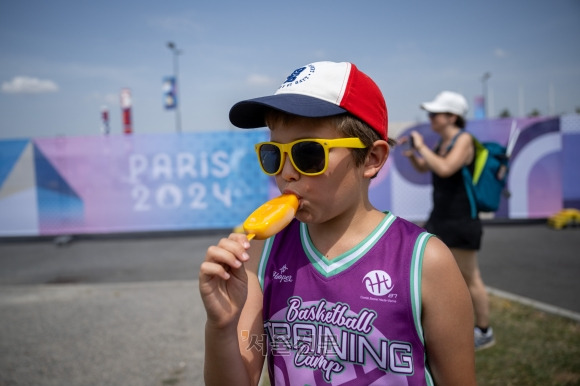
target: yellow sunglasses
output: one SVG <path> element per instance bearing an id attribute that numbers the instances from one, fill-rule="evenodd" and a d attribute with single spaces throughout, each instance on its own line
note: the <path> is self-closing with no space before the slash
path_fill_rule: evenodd
<path id="1" fill-rule="evenodd" d="M 274 142 L 263 142 L 255 145 L 255 149 L 263 172 L 268 175 L 276 175 L 282 170 L 285 160 L 284 154 L 288 154 L 291 162 L 295 169 L 303 175 L 312 176 L 320 175 L 326 171 L 328 166 L 329 149 L 338 147 L 345 148 L 367 148 L 359 138 L 339 138 L 337 139 L 302 139 L 285 144 Z"/>

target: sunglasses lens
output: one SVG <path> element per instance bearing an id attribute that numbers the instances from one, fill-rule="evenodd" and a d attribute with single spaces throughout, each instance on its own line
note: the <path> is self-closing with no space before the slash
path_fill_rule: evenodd
<path id="1" fill-rule="evenodd" d="M 303 142 L 299 142 L 294 145 L 291 150 L 293 160 L 297 168 L 304 173 L 319 173 L 324 169 L 325 163 L 325 152 L 322 145 L 316 142 L 305 141 Z"/>
<path id="2" fill-rule="evenodd" d="M 269 144 L 264 144 L 260 146 L 259 151 L 260 161 L 264 171 L 269 174 L 273 174 L 277 172 L 280 166 L 281 162 L 281 154 L 280 150 L 276 146 Z"/>

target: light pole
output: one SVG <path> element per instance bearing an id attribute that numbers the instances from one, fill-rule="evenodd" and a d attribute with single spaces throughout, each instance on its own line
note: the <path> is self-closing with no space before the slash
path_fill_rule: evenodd
<path id="1" fill-rule="evenodd" d="M 178 70 L 178 57 L 183 51 L 179 50 L 173 42 L 168 42 L 167 47 L 172 51 L 173 55 L 173 65 L 175 86 L 176 107 L 175 105 L 176 118 L 175 122 L 176 126 L 176 130 L 178 133 L 181 132 L 181 124 L 180 111 L 179 106 L 181 102 L 179 96 Z"/>
<path id="2" fill-rule="evenodd" d="M 485 72 L 487 73 L 484 73 L 481 79 L 482 83 L 482 88 L 484 108 L 484 116 L 487 120 L 488 116 L 488 105 L 487 80 L 491 77 L 491 73 L 489 72 Z"/>

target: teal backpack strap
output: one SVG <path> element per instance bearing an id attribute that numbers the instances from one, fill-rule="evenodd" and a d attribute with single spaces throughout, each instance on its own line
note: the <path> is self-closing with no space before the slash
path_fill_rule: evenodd
<path id="1" fill-rule="evenodd" d="M 477 218 L 478 212 L 475 200 L 473 189 L 472 178 L 471 174 L 466 166 L 462 166 L 462 174 L 466 192 L 467 194 L 468 200 L 470 204 L 471 216 L 473 219 Z"/>
<path id="2" fill-rule="evenodd" d="M 467 195 L 470 204 L 471 216 L 474 220 L 478 215 L 477 205 L 476 204 L 473 185 L 473 177 L 466 164 L 462 168 L 462 174 Z M 475 162 L 476 157 L 478 149 L 481 145 L 477 139 L 472 135 L 470 134 L 473 142 L 474 148 L 474 160 L 471 162 Z"/>

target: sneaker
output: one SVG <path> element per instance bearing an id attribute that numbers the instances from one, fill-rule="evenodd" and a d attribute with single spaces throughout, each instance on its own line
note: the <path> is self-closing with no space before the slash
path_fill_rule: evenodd
<path id="1" fill-rule="evenodd" d="M 481 350 L 493 346 L 495 343 L 495 339 L 493 333 L 492 327 L 489 327 L 486 333 L 483 333 L 480 328 L 476 327 L 474 329 L 474 333 L 475 351 Z"/>

